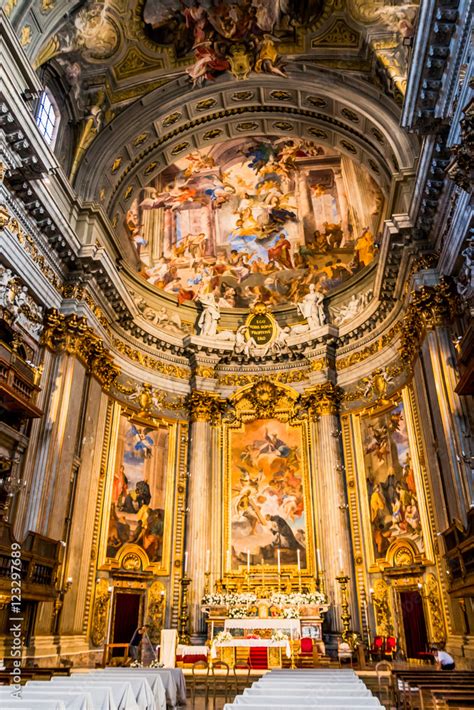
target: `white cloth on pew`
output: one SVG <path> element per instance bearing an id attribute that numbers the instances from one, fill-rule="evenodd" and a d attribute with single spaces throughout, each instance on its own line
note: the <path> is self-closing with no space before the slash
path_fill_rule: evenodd
<path id="1" fill-rule="evenodd" d="M 149 683 L 145 676 L 131 673 L 125 678 L 121 677 L 116 680 L 129 683 L 132 687 L 133 693 L 137 704 L 140 710 L 157 710 L 155 699 Z M 96 672 L 86 673 L 87 681 L 98 682 L 103 683 L 104 675 L 102 671 Z M 71 677 L 79 676 L 81 674 L 73 674 Z"/>
<path id="2" fill-rule="evenodd" d="M 63 680 L 52 677 L 51 682 L 62 687 L 69 683 L 72 687 L 76 685 L 84 689 L 94 690 L 101 687 L 110 690 L 115 704 L 118 710 L 147 710 L 142 706 L 140 707 L 136 702 L 134 693 L 130 682 L 118 681 L 93 680 L 84 675 L 81 676 L 77 675 L 77 681 L 73 675 L 70 679 Z"/>
<path id="3" fill-rule="evenodd" d="M 339 705 L 328 705 L 324 702 L 316 701 L 312 699 L 309 704 L 302 704 L 289 705 L 286 699 L 277 704 L 272 701 L 271 704 L 260 703 L 253 703 L 242 701 L 241 696 L 238 696 L 235 700 L 233 704 L 225 704 L 223 710 L 232 710 L 235 708 L 246 708 L 246 710 L 261 710 L 264 708 L 274 710 L 288 710 L 289 707 L 305 707 L 306 710 L 348 710 L 351 706 L 346 702 Z M 374 710 L 374 705 L 369 705 L 367 706 L 358 706 L 358 710 Z"/>
<path id="4" fill-rule="evenodd" d="M 260 695 L 256 694 L 244 694 L 236 697 L 235 701 L 243 701 L 251 703 L 262 704 L 284 701 L 293 706 L 300 702 L 304 704 L 313 704 L 317 702 L 327 706 L 336 706 L 345 705 L 348 707 L 379 707 L 380 703 L 378 699 L 373 696 L 359 697 L 355 697 L 346 695 L 342 696 L 321 696 L 308 693 L 302 695 L 288 692 L 288 694 L 284 693 L 274 694 L 269 693 Z"/>
<path id="5" fill-rule="evenodd" d="M 186 685 L 184 673 L 181 669 L 173 668 L 134 669 L 112 668 L 105 668 L 104 672 L 112 674 L 118 674 L 122 671 L 132 672 L 138 674 L 146 674 L 151 672 L 161 679 L 165 689 L 167 704 L 173 708 L 181 704 L 186 705 Z"/>
<path id="6" fill-rule="evenodd" d="M 365 687 L 346 688 L 334 685 L 307 685 L 295 687 L 291 685 L 279 684 L 275 685 L 271 684 L 262 684 L 254 683 L 251 687 L 244 690 L 244 694 L 256 694 L 260 695 L 267 694 L 273 695 L 290 693 L 300 695 L 306 695 L 311 694 L 320 697 L 336 696 L 359 697 L 371 697 L 371 692 Z"/>
<path id="7" fill-rule="evenodd" d="M 67 710 L 95 710 L 93 703 L 91 694 L 85 691 L 69 691 L 61 689 L 54 690 L 50 683 L 46 683 L 48 687 L 42 688 L 35 688 L 24 686 L 21 691 L 21 699 L 31 701 L 36 700 L 47 700 L 49 699 L 63 701 Z M 0 709 L 7 700 L 8 696 L 14 701 L 17 699 L 11 697 L 11 686 L 2 686 L 0 689 Z"/>
<path id="8" fill-rule="evenodd" d="M 66 710 L 64 702 L 57 700 L 36 700 L 32 701 L 28 700 L 19 700 L 15 698 L 5 702 L 9 703 L 1 705 L 2 710 Z"/>
<path id="9" fill-rule="evenodd" d="M 94 687 L 92 695 L 94 710 L 118 710 L 111 688 L 104 686 L 99 688 Z M 69 686 L 60 686 L 64 692 L 76 692 L 83 693 L 91 692 L 91 689 L 84 683 L 74 683 Z M 54 685 L 49 681 L 28 681 L 25 686 L 27 688 L 38 688 L 43 692 L 44 689 L 50 687 L 54 689 L 58 686 Z"/>
<path id="10" fill-rule="evenodd" d="M 131 678 L 135 679 L 140 678 L 146 678 L 151 689 L 155 702 L 157 710 L 166 710 L 167 702 L 165 688 L 162 680 L 160 676 L 154 672 L 154 669 L 141 669 L 139 674 L 135 673 L 135 669 L 118 669 L 117 672 L 113 671 L 111 672 L 103 671 L 99 673 L 94 673 L 94 677 L 106 678 L 111 677 L 114 679 L 123 679 L 127 681 Z"/>

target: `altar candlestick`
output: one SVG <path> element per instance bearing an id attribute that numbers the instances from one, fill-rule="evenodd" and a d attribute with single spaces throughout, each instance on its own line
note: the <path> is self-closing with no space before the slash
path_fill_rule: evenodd
<path id="1" fill-rule="evenodd" d="M 301 564 L 300 555 L 300 551 L 301 550 L 297 549 L 297 559 L 298 573 L 302 572 L 301 571 Z"/>
<path id="2" fill-rule="evenodd" d="M 318 570 L 319 572 L 322 568 L 321 559 L 320 550 L 321 549 L 317 548 L 317 560 Z"/>
<path id="3" fill-rule="evenodd" d="M 250 575 L 250 551 L 248 548 L 247 553 L 247 575 Z"/>
<path id="4" fill-rule="evenodd" d="M 277 558 L 278 572 L 279 577 L 281 573 L 281 551 L 278 547 L 277 554 Z"/>
<path id="5" fill-rule="evenodd" d="M 184 575 L 185 577 L 187 572 L 188 558 L 188 553 L 186 550 L 184 557 Z"/>
<path id="6" fill-rule="evenodd" d="M 231 552 L 228 548 L 226 558 L 227 556 L 226 563 L 226 571 L 228 571 L 229 572 L 231 568 Z"/>
<path id="7" fill-rule="evenodd" d="M 206 559 L 205 568 L 205 572 L 209 572 L 210 562 L 210 552 L 209 548 L 206 552 Z"/>
<path id="8" fill-rule="evenodd" d="M 343 569 L 343 557 L 342 550 L 340 547 L 338 551 L 339 555 L 339 564 L 340 570 L 342 573 Z"/>

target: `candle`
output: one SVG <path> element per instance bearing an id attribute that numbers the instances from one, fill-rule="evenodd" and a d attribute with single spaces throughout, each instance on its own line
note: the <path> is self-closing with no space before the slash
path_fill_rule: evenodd
<path id="1" fill-rule="evenodd" d="M 187 571 L 188 557 L 188 553 L 186 550 L 184 557 L 184 574 L 185 576 Z"/>
<path id="2" fill-rule="evenodd" d="M 205 572 L 209 572 L 210 562 L 210 552 L 209 548 L 206 552 L 206 559 L 205 568 Z"/>
<path id="3" fill-rule="evenodd" d="M 322 566 L 321 559 L 320 550 L 321 549 L 317 548 L 317 560 L 318 570 L 322 570 Z"/>
<path id="4" fill-rule="evenodd" d="M 338 551 L 339 557 L 339 564 L 340 570 L 342 573 L 343 569 L 343 557 L 342 550 L 340 547 Z"/>
<path id="5" fill-rule="evenodd" d="M 230 549 L 227 550 L 226 559 L 226 571 L 230 571 L 231 565 L 231 553 Z"/>
<path id="6" fill-rule="evenodd" d="M 298 573 L 300 573 L 301 569 L 300 552 L 299 548 L 298 550 L 297 548 L 297 557 Z"/>
<path id="7" fill-rule="evenodd" d="M 278 572 L 279 577 L 281 573 L 281 551 L 278 547 L 277 554 L 277 558 Z"/>
<path id="8" fill-rule="evenodd" d="M 247 574 L 250 575 L 250 551 L 248 548 L 247 553 Z"/>

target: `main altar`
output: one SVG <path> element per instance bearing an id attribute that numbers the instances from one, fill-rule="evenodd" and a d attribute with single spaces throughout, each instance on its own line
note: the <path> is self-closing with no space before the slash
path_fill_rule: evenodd
<path id="1" fill-rule="evenodd" d="M 224 661 L 232 667 L 248 660 L 249 656 L 259 655 L 257 649 L 264 649 L 265 661 L 269 668 L 282 667 L 284 657 L 293 665 L 295 644 L 299 644 L 302 638 L 311 638 L 318 652 L 324 654 L 325 650 L 322 632 L 323 619 L 329 607 L 325 594 L 313 585 L 313 589 L 303 591 L 300 582 L 298 591 L 291 591 L 292 585 L 290 579 L 287 586 L 290 591 L 281 591 L 282 587 L 280 576 L 276 586 L 255 585 L 252 590 L 249 574 L 247 581 L 248 591 L 225 591 L 221 582 L 216 585 L 221 591 L 205 594 L 202 600 L 202 609 L 206 616 L 208 642 L 211 649 L 210 658 Z"/>

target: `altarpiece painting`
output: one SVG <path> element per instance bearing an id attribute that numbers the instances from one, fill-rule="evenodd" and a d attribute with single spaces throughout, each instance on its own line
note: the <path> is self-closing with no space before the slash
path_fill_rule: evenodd
<path id="1" fill-rule="evenodd" d="M 150 563 L 161 564 L 164 558 L 166 501 L 168 481 L 169 453 L 169 429 L 165 426 L 147 426 L 141 422 L 131 420 L 122 414 L 119 421 L 117 441 L 115 454 L 107 529 L 107 558 L 117 558 L 126 545 L 135 545 L 145 552 Z"/>
<path id="2" fill-rule="evenodd" d="M 231 569 L 236 570 L 249 562 L 251 566 L 266 565 L 277 565 L 278 549 L 282 565 L 297 565 L 299 559 L 302 570 L 307 567 L 308 515 L 307 505 L 308 483 L 305 473 L 305 459 L 301 426 L 294 426 L 276 419 L 257 419 L 241 425 L 239 429 L 231 429 L 229 436 L 229 467 L 228 485 L 230 489 L 228 517 L 228 528 L 230 532 L 229 549 L 231 553 Z"/>
<path id="3" fill-rule="evenodd" d="M 376 559 L 384 558 L 390 545 L 395 541 L 401 539 L 408 540 L 420 554 L 424 552 L 424 543 L 419 498 L 407 427 L 406 411 L 402 401 L 395 406 L 375 414 L 361 418 L 361 434 L 373 548 Z"/>

